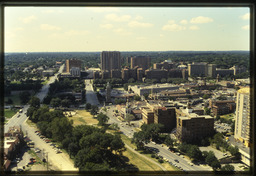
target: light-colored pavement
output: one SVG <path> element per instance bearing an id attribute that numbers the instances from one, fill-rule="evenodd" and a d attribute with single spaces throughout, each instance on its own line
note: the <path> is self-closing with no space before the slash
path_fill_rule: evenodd
<path id="1" fill-rule="evenodd" d="M 90 80 L 86 79 L 88 80 L 85 80 L 85 82 L 86 88 L 85 86 L 86 92 L 86 103 L 90 103 L 91 105 L 95 105 L 100 106 L 100 104 L 98 100 L 97 96 L 94 91 L 93 89 L 92 82 L 91 84 Z"/>
<path id="2" fill-rule="evenodd" d="M 66 153 L 60 153 L 56 154 L 55 150 L 50 145 L 50 143 L 47 143 L 42 140 L 34 131 L 38 130 L 33 127 L 30 127 L 28 124 L 24 123 L 23 126 L 24 129 L 26 129 L 26 133 L 35 144 L 35 148 L 38 148 L 48 154 L 48 158 L 50 163 L 55 166 L 58 167 L 59 170 L 64 171 L 78 171 L 78 169 L 74 167 L 74 165 L 72 161 Z"/>
<path id="3" fill-rule="evenodd" d="M 205 151 L 210 152 L 208 151 L 213 151 L 217 159 L 221 159 L 226 157 L 225 155 L 224 157 L 224 152 L 221 152 L 221 151 L 214 148 L 210 146 L 206 146 L 208 147 L 199 147 L 199 148 L 202 152 Z M 229 152 L 226 153 L 229 154 Z"/>

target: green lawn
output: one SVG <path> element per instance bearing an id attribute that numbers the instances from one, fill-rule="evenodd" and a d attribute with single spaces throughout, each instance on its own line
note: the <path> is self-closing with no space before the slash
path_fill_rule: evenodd
<path id="1" fill-rule="evenodd" d="M 18 110 L 4 109 L 4 116 L 8 118 L 10 118 L 14 115 L 15 115 Z"/>
<path id="2" fill-rule="evenodd" d="M 221 114 L 220 118 L 223 118 L 227 120 L 232 119 L 236 118 L 235 117 L 235 114 L 233 113 L 230 114 L 222 115 Z"/>

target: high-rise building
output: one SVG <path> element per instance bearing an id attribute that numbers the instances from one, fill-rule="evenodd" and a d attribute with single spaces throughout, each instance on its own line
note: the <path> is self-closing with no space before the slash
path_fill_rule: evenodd
<path id="1" fill-rule="evenodd" d="M 151 59 L 148 57 L 141 56 L 137 56 L 135 57 L 131 57 L 131 68 L 135 68 L 137 66 L 143 69 L 144 70 L 148 69 L 149 67 L 150 69 Z"/>
<path id="2" fill-rule="evenodd" d="M 250 132 L 251 134 L 250 125 L 250 101 L 249 88 L 243 88 L 239 90 L 238 89 L 237 95 L 236 112 L 235 131 L 234 138 L 244 143 L 245 146 L 249 147 L 251 142 L 250 139 Z"/>
<path id="3" fill-rule="evenodd" d="M 216 76 L 216 65 L 214 64 L 208 64 L 207 73 L 208 71 L 207 76 L 210 77 L 215 78 Z"/>
<path id="4" fill-rule="evenodd" d="M 119 69 L 120 71 L 121 67 L 121 55 L 119 51 L 103 51 L 101 54 L 101 70 L 103 71 L 107 71 L 111 72 L 112 69 Z"/>
<path id="5" fill-rule="evenodd" d="M 70 60 L 66 60 L 66 71 L 68 74 L 73 67 L 77 67 L 77 68 L 81 69 L 81 62 L 82 64 L 81 60 L 75 59 L 68 59 Z"/>
<path id="6" fill-rule="evenodd" d="M 208 73 L 207 72 L 208 67 L 207 69 L 207 63 L 191 63 L 193 64 L 188 64 L 188 72 L 189 76 L 207 76 Z"/>

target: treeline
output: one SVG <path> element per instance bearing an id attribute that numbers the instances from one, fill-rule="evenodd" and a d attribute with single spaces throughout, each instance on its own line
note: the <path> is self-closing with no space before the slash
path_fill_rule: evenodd
<path id="1" fill-rule="evenodd" d="M 26 80 L 28 81 L 24 81 L 13 83 L 6 81 L 4 86 L 5 90 L 5 95 L 10 95 L 11 91 L 21 91 L 32 90 L 36 92 L 36 91 L 40 90 L 43 85 L 41 80 Z"/>
<path id="2" fill-rule="evenodd" d="M 122 152 L 126 150 L 123 142 L 119 134 L 114 135 L 106 132 L 106 128 L 99 128 L 91 126 L 85 125 L 81 125 L 74 127 L 72 125 L 72 121 L 69 121 L 64 115 L 62 111 L 58 110 L 50 111 L 48 106 L 44 105 L 45 106 L 40 107 L 40 102 L 38 98 L 34 97 L 29 102 L 30 106 L 27 112 L 27 115 L 32 122 L 36 123 L 42 135 L 46 136 L 47 138 L 51 138 L 55 141 L 61 143 L 61 148 L 65 149 L 68 153 L 70 157 L 74 159 L 75 167 L 78 167 L 80 171 L 126 171 L 130 168 L 137 169 L 133 166 L 128 164 L 126 160 L 122 157 Z"/>

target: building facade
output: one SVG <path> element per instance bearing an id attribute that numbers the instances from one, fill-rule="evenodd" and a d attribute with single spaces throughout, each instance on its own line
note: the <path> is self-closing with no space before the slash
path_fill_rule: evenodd
<path id="1" fill-rule="evenodd" d="M 73 67 L 77 67 L 81 69 L 81 64 L 82 64 L 81 60 L 75 59 L 68 59 L 70 60 L 66 60 L 66 72 L 69 73 L 71 68 Z"/>
<path id="2" fill-rule="evenodd" d="M 249 147 L 251 142 L 250 137 L 250 132 L 251 134 L 250 125 L 250 101 L 249 88 L 243 88 L 239 90 L 238 89 L 237 96 L 236 113 L 235 130 L 234 138 L 237 140 L 241 141 L 245 146 Z"/>
<path id="3" fill-rule="evenodd" d="M 149 69 L 150 67 L 151 62 L 151 58 L 143 56 L 134 56 L 136 57 L 131 57 L 131 68 L 135 68 L 137 66 L 143 69 L 144 70 Z"/>
<path id="4" fill-rule="evenodd" d="M 206 137 L 209 137 L 213 135 L 214 133 L 214 118 L 208 115 L 200 115 L 202 116 L 193 113 L 188 116 L 181 116 L 177 117 L 176 137 L 177 137 L 179 141 L 184 142 L 191 143 L 195 143 L 202 142 L 200 141 Z"/>
<path id="5" fill-rule="evenodd" d="M 100 59 L 101 57 L 101 70 L 104 71 L 109 71 L 109 72 L 113 69 L 119 69 L 120 71 L 121 67 L 121 55 L 119 51 L 103 51 L 101 54 Z"/>

